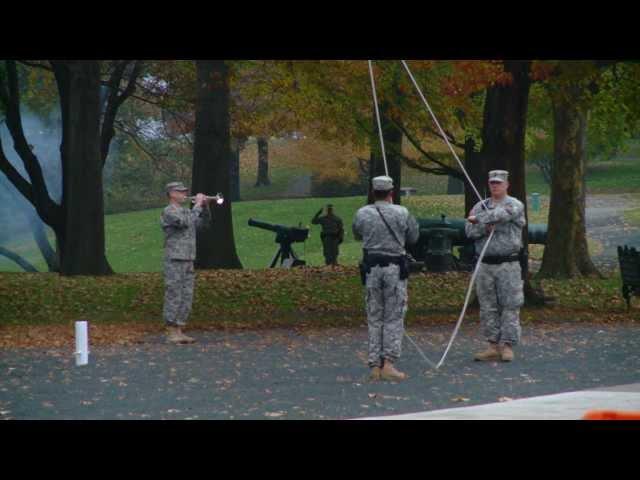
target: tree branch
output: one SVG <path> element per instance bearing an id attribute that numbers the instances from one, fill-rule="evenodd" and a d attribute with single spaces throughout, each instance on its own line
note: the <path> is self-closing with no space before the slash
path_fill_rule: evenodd
<path id="1" fill-rule="evenodd" d="M 22 176 L 8 160 L 4 153 L 2 143 L 0 138 L 0 171 L 2 171 L 19 192 L 32 204 L 34 204 L 33 191 L 31 184 L 26 180 Z"/>
<path id="2" fill-rule="evenodd" d="M 442 171 L 438 174 L 444 174 L 451 175 L 461 180 L 464 180 L 464 175 L 458 170 L 449 166 L 438 160 L 424 149 L 421 145 L 408 131 L 404 126 L 392 119 L 392 123 L 400 130 L 415 148 L 426 158 L 440 167 L 437 171 Z M 405 162 L 409 165 L 406 159 Z M 419 169 L 418 167 L 412 167 Z"/>
<path id="3" fill-rule="evenodd" d="M 7 85 L 5 85 L 4 80 L 0 77 L 0 100 L 4 105 L 6 112 L 6 124 L 14 143 L 14 148 L 20 157 L 30 178 L 31 194 L 25 197 L 33 204 L 42 219 L 51 226 L 58 226 L 60 219 L 60 210 L 58 205 L 50 198 L 40 163 L 27 142 L 23 129 L 20 108 L 20 97 L 16 62 L 11 60 L 5 61 L 7 73 Z M 25 185 L 5 165 L 3 170 L 11 181 L 18 181 L 14 185 L 22 192 L 26 192 Z"/>
<path id="4" fill-rule="evenodd" d="M 114 69 L 107 84 L 111 91 L 108 98 L 101 130 L 101 147 L 102 165 L 104 166 L 109 151 L 109 147 L 115 133 L 114 124 L 118 110 L 125 100 L 134 93 L 137 79 L 140 74 L 142 67 L 142 61 L 135 62 L 126 87 L 119 94 L 119 87 L 126 69 L 130 62 L 126 61 L 121 61 L 116 64 Z"/>

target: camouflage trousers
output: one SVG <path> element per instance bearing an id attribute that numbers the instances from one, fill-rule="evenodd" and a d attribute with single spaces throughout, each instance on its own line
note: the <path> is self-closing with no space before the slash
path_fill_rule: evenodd
<path id="1" fill-rule="evenodd" d="M 184 326 L 191 312 L 194 288 L 195 273 L 193 261 L 165 259 L 164 267 L 165 289 L 163 315 L 165 324 L 175 326 Z"/>
<path id="2" fill-rule="evenodd" d="M 369 338 L 368 359 L 369 367 L 381 366 L 385 358 L 394 362 L 400 357 L 404 330 L 404 320 L 407 310 L 408 301 L 407 280 L 399 280 L 399 265 L 390 265 L 386 267 L 375 266 L 371 268 L 371 272 L 367 275 L 366 284 L 366 306 Z"/>
<path id="3" fill-rule="evenodd" d="M 506 262 L 498 265 L 482 264 L 479 269 L 476 286 L 476 290 L 480 306 L 480 318 L 484 334 L 488 341 L 495 343 L 509 343 L 515 345 L 520 341 L 521 329 L 519 318 L 520 310 L 524 302 L 523 283 L 521 276 L 521 268 L 519 262 Z"/>

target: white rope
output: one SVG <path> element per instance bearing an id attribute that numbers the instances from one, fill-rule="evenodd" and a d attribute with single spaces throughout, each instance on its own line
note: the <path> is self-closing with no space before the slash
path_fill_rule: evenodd
<path id="1" fill-rule="evenodd" d="M 384 166 L 386 175 L 389 176 L 382 129 L 377 99 L 377 95 L 374 76 L 373 74 L 372 61 L 368 59 L 369 70 L 372 89 L 372 94 L 374 102 L 377 124 L 379 134 Z M 408 334 L 405 328 L 404 334 L 407 339 L 411 342 L 426 362 L 433 368 L 437 368 L 436 364 L 427 358 L 423 352 Z"/>
<path id="2" fill-rule="evenodd" d="M 413 345 L 420 354 L 425 361 L 434 369 L 438 369 L 438 365 L 437 365 L 426 357 L 424 353 L 408 334 L 407 334 L 405 329 L 405 335 L 406 337 Z"/>
<path id="3" fill-rule="evenodd" d="M 447 137 L 431 108 L 409 68 L 405 60 L 400 60 L 405 68 L 418 92 L 420 97 L 424 103 L 441 134 L 442 137 L 450 149 L 454 157 L 457 161 L 462 171 L 485 209 L 486 209 L 483 200 L 463 165 L 449 141 Z"/>
<path id="4" fill-rule="evenodd" d="M 427 109 L 428 110 L 442 137 L 448 146 L 461 169 L 480 201 L 482 207 L 487 210 L 484 200 L 480 195 L 478 191 L 449 141 L 448 137 L 442 128 L 407 64 L 405 60 L 401 61 Z M 486 251 L 488 246 L 494 235 L 494 230 L 492 230 L 479 256 L 473 273 L 469 285 L 462 310 L 448 344 L 442 357 L 436 366 L 436 370 L 442 365 L 456 337 L 467 309 L 473 286 Z"/>
<path id="5" fill-rule="evenodd" d="M 374 75 L 373 74 L 372 61 L 368 60 L 369 69 L 372 88 L 372 92 L 375 108 L 378 129 L 382 153 L 385 172 L 385 176 L 389 176 L 388 168 L 387 164 L 385 148 L 381 123 L 378 104 L 377 97 Z"/>
<path id="6" fill-rule="evenodd" d="M 468 306 L 473 286 L 481 264 L 482 259 L 493 236 L 495 230 L 492 230 L 480 254 L 470 281 L 462 311 L 461 312 L 449 342 L 440 360 L 435 368 L 438 369 L 443 363 L 451 347 L 460 327 Z"/>

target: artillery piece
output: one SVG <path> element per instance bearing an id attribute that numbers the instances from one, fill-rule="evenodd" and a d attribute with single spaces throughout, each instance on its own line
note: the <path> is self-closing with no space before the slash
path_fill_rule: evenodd
<path id="1" fill-rule="evenodd" d="M 474 241 L 465 235 L 465 219 L 448 219 L 442 214 L 440 219 L 434 218 L 427 218 L 417 219 L 420 235 L 417 243 L 406 248 L 417 261 L 424 261 L 427 270 L 433 272 L 442 272 L 458 270 L 463 271 L 471 271 L 475 263 L 475 256 Z M 528 238 L 529 244 L 546 244 L 547 226 L 542 224 L 530 224 L 528 228 Z M 459 257 L 454 256 L 453 247 L 459 247 Z"/>
<path id="2" fill-rule="evenodd" d="M 291 247 L 292 243 L 305 242 L 309 235 L 309 229 L 300 227 L 292 227 L 270 224 L 259 220 L 249 219 L 247 225 L 270 231 L 276 233 L 275 243 L 278 243 L 280 246 L 271 263 L 269 268 L 274 268 L 280 258 L 280 266 L 284 268 L 290 268 L 307 265 L 305 261 L 298 258 Z"/>

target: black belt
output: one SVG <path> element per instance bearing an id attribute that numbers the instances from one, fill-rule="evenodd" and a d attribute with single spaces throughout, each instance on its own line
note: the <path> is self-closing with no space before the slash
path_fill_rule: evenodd
<path id="1" fill-rule="evenodd" d="M 507 256 L 486 256 L 482 259 L 482 263 L 494 265 L 499 264 L 511 262 L 519 262 L 520 258 L 518 254 Z"/>
<path id="2" fill-rule="evenodd" d="M 367 266 L 372 267 L 377 266 L 382 267 L 386 267 L 390 265 L 401 265 L 403 261 L 404 257 L 400 256 L 369 255 L 364 258 L 364 262 Z"/>

